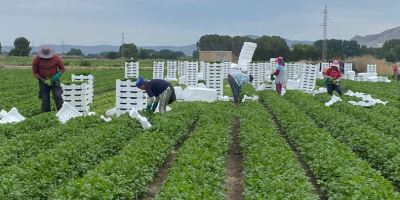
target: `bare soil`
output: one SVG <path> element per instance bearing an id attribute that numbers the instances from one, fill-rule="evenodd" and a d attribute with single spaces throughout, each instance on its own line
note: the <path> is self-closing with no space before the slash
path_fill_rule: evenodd
<path id="1" fill-rule="evenodd" d="M 233 121 L 232 133 L 232 137 L 233 141 L 228 151 L 226 159 L 226 178 L 225 182 L 227 189 L 226 195 L 225 199 L 230 200 L 243 200 L 244 198 L 243 194 L 244 190 L 244 178 L 242 173 L 244 169 L 243 166 L 243 161 L 242 148 L 240 145 L 238 136 L 240 128 L 240 121 L 236 116 Z"/>
<path id="2" fill-rule="evenodd" d="M 286 135 L 278 121 L 269 108 L 264 102 L 265 101 L 261 100 L 259 101 L 264 104 L 265 107 L 268 112 L 273 118 L 274 122 L 277 126 L 280 134 L 285 140 L 286 142 L 290 147 L 292 152 L 296 157 L 300 165 L 306 173 L 306 176 L 310 179 L 308 179 L 312 184 L 315 190 L 315 194 L 317 194 L 318 195 L 320 200 L 328 200 L 328 197 L 327 197 L 325 192 L 321 190 L 321 186 L 317 183 L 317 180 L 315 176 L 310 170 L 309 166 L 304 160 L 302 156 L 300 151 L 296 149 L 295 145 L 292 143 Z"/>
<path id="3" fill-rule="evenodd" d="M 149 184 L 146 195 L 144 197 L 140 197 L 139 200 L 149 200 L 154 198 L 156 194 L 160 189 L 163 186 L 163 182 L 167 179 L 168 176 L 168 172 L 175 160 L 175 155 L 178 153 L 181 146 L 184 142 L 184 141 L 188 139 L 193 131 L 194 131 L 196 126 L 197 120 L 195 120 L 191 127 L 188 135 L 180 142 L 179 142 L 171 152 L 171 153 L 167 159 L 163 164 L 161 168 L 155 175 L 155 177 L 156 181 Z"/>

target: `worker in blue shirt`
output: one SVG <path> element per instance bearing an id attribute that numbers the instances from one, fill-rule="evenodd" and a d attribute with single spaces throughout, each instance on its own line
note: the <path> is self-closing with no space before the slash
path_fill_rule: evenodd
<path id="1" fill-rule="evenodd" d="M 147 105 L 146 110 L 150 110 L 150 109 L 154 112 L 156 109 L 159 104 L 159 116 L 163 115 L 166 111 L 166 106 L 176 100 L 176 96 L 175 94 L 174 87 L 168 81 L 160 79 L 154 79 L 149 81 L 145 81 L 143 77 L 139 77 L 136 81 L 136 86 L 141 89 L 146 91 L 146 92 L 150 99 L 148 104 Z"/>
<path id="2" fill-rule="evenodd" d="M 253 76 L 238 72 L 236 72 L 228 74 L 228 81 L 231 88 L 234 99 L 234 102 L 237 106 L 239 103 L 238 99 L 239 97 L 239 93 L 241 92 L 244 85 L 249 82 L 252 83 L 253 79 Z"/>

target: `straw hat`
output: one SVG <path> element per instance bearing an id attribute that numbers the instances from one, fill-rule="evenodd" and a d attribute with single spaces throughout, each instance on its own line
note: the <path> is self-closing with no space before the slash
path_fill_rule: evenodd
<path id="1" fill-rule="evenodd" d="M 52 47 L 48 45 L 43 45 L 39 47 L 37 54 L 40 57 L 46 59 L 52 58 L 55 54 L 55 49 Z"/>

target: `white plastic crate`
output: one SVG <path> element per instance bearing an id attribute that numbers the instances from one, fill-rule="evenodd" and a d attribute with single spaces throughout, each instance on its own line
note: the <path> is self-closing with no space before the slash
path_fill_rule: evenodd
<path id="1" fill-rule="evenodd" d="M 0 124 L 11 123 L 15 123 L 25 120 L 25 117 L 22 116 L 14 106 L 2 119 L 1 117 Z M 4 112 L 1 113 L 5 114 Z"/>
<path id="2" fill-rule="evenodd" d="M 369 74 L 376 73 L 376 64 L 367 64 L 367 73 Z"/>
<path id="3" fill-rule="evenodd" d="M 82 113 L 81 113 L 76 109 L 70 105 L 66 102 L 64 102 L 61 109 L 58 111 L 56 115 L 62 123 L 66 123 L 69 119 L 77 117 L 82 116 Z"/>
<path id="4" fill-rule="evenodd" d="M 172 78 L 176 79 L 176 75 L 177 63 L 176 61 L 167 61 L 167 76 L 168 78 Z"/>
<path id="5" fill-rule="evenodd" d="M 164 62 L 160 62 L 154 61 L 153 64 L 153 79 L 164 79 L 164 64 L 165 64 Z"/>

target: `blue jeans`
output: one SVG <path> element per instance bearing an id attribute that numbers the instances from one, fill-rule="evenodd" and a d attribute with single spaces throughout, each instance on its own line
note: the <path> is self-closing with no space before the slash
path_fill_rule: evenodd
<path id="1" fill-rule="evenodd" d="M 333 94 L 333 90 L 336 90 L 339 95 L 342 95 L 342 91 L 340 85 L 328 84 L 327 87 L 327 91 L 329 95 L 332 95 Z"/>

